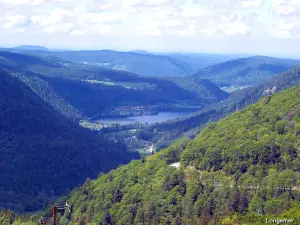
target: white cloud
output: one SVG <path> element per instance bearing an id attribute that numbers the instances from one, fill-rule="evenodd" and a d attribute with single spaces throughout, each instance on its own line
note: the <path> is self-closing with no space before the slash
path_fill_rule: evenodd
<path id="1" fill-rule="evenodd" d="M 280 15 L 291 15 L 289 14 L 295 13 L 300 11 L 300 1 L 298 0 L 274 0 L 272 5 L 275 12 Z"/>
<path id="2" fill-rule="evenodd" d="M 26 5 L 39 5 L 45 2 L 45 0 L 0 0 L 0 3 L 4 3 L 2 4 L 9 6 Z"/>
<path id="3" fill-rule="evenodd" d="M 88 26 L 85 28 L 84 28 L 83 32 L 86 33 L 94 34 L 105 35 L 109 35 L 107 34 L 111 33 L 112 29 L 111 25 L 107 24 L 93 24 L 95 25 Z"/>
<path id="4" fill-rule="evenodd" d="M 274 37 L 286 39 L 291 38 L 296 36 L 297 31 L 294 31 L 295 26 L 296 25 L 291 22 L 287 22 L 283 19 L 279 19 L 274 29 L 272 29 L 271 33 Z"/>
<path id="5" fill-rule="evenodd" d="M 52 25 L 54 24 L 45 27 L 44 30 L 45 32 L 50 33 L 69 33 L 74 26 L 74 24 L 70 23 L 62 23 L 60 24 L 56 24 Z"/>
<path id="6" fill-rule="evenodd" d="M 279 14 L 286 15 L 288 15 L 292 13 L 296 12 L 297 8 L 293 6 L 289 5 L 281 5 L 276 8 L 276 12 Z"/>
<path id="7" fill-rule="evenodd" d="M 296 37 L 295 32 L 299 26 L 291 20 L 280 20 L 281 16 L 294 15 L 300 6 L 300 0 L 274 0 L 268 5 L 268 0 L 113 0 L 86 0 L 82 1 L 70 0 L 0 0 L 3 4 L 4 10 L 1 26 L 7 31 L 15 29 L 24 30 L 29 33 L 55 33 L 86 36 L 93 34 L 114 37 L 154 36 L 193 37 L 213 37 L 224 38 L 237 36 L 260 37 L 266 37 L 267 34 L 271 37 Z M 268 11 L 270 7 L 272 10 Z"/>
<path id="8" fill-rule="evenodd" d="M 108 10 L 112 8 L 113 7 L 113 3 L 101 3 L 103 4 L 99 4 L 98 7 L 100 10 Z"/>
<path id="9" fill-rule="evenodd" d="M 234 20 L 235 16 L 236 15 L 231 14 L 229 15 L 225 15 L 227 16 L 223 15 L 220 17 L 220 18 L 222 22 L 230 22 Z"/>
<path id="10" fill-rule="evenodd" d="M 121 5 L 125 6 L 126 7 L 143 6 L 157 6 L 159 7 L 171 5 L 173 4 L 173 1 L 171 0 L 121 0 Z"/>
<path id="11" fill-rule="evenodd" d="M 3 24 L 3 28 L 7 28 L 7 29 L 11 28 L 16 29 L 14 28 L 19 28 L 23 26 L 26 26 L 29 22 L 29 18 L 26 16 L 18 14 L 14 14 L 16 15 L 7 15 L 5 18 L 5 23 Z"/>
<path id="12" fill-rule="evenodd" d="M 162 31 L 158 29 L 155 29 L 145 32 L 145 35 L 154 36 L 161 36 L 162 35 Z"/>
<path id="13" fill-rule="evenodd" d="M 277 24 L 277 28 L 281 30 L 291 30 L 294 26 L 294 24 L 285 22 L 283 19 L 280 19 Z"/>
<path id="14" fill-rule="evenodd" d="M 72 30 L 70 34 L 73 35 L 83 35 L 86 33 L 84 31 L 80 30 Z"/>
<path id="15" fill-rule="evenodd" d="M 209 15 L 210 13 L 211 12 L 205 9 L 199 8 L 193 8 L 189 7 L 187 8 L 182 8 L 180 14 L 183 17 L 200 17 L 205 15 Z"/>
<path id="16" fill-rule="evenodd" d="M 30 18 L 33 24 L 35 24 L 39 22 L 41 18 L 40 16 L 36 15 L 35 16 L 31 16 Z"/>
<path id="17" fill-rule="evenodd" d="M 262 0 L 245 0 L 241 2 L 241 4 L 243 7 L 250 8 L 257 8 L 261 6 L 263 2 Z"/>
<path id="18" fill-rule="evenodd" d="M 168 0 L 147 0 L 143 1 L 143 4 L 146 6 L 159 6 L 172 4 L 172 1 Z"/>
<path id="19" fill-rule="evenodd" d="M 64 19 L 68 17 L 72 17 L 72 13 L 64 9 L 60 8 L 55 8 L 50 14 L 43 17 L 40 17 L 40 19 L 39 23 L 43 25 L 43 26 L 50 25 L 55 25 L 64 21 Z"/>
<path id="20" fill-rule="evenodd" d="M 289 39 L 291 36 L 290 32 L 286 30 L 281 30 L 273 32 L 273 35 L 278 38 Z"/>
<path id="21" fill-rule="evenodd" d="M 92 13 L 88 14 L 82 18 L 82 22 L 85 24 L 94 24 L 110 22 L 115 22 L 119 20 L 121 15 L 122 14 L 114 13 L 102 12 L 104 13 Z M 79 20 L 81 20 L 80 17 Z"/>
<path id="22" fill-rule="evenodd" d="M 162 22 L 162 25 L 166 27 L 174 27 L 180 25 L 180 21 L 178 20 L 172 19 L 170 20 L 166 20 Z"/>
<path id="23" fill-rule="evenodd" d="M 207 29 L 203 29 L 199 32 L 204 36 L 208 37 L 212 37 L 216 36 L 216 32 L 217 33 L 215 28 L 205 28 Z"/>
<path id="24" fill-rule="evenodd" d="M 216 9 L 223 9 L 250 8 L 256 8 L 261 6 L 263 2 L 263 0 L 194 0 L 194 3 L 198 3 L 206 5 Z"/>
<path id="25" fill-rule="evenodd" d="M 234 22 L 225 24 L 222 24 L 219 26 L 222 31 L 228 36 L 245 35 L 250 31 L 250 28 L 245 24 L 239 21 Z"/>

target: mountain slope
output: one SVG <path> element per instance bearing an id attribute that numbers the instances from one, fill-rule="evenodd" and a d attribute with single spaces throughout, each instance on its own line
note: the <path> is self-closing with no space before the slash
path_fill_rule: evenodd
<path id="1" fill-rule="evenodd" d="M 218 101 L 223 100 L 229 97 L 230 94 L 222 90 L 216 85 L 210 81 L 206 79 L 201 80 L 197 80 L 197 81 L 191 77 L 163 77 L 165 78 L 161 78 L 161 79 L 173 82 L 174 83 L 178 86 L 186 90 L 192 91 L 193 92 L 197 94 L 200 100 L 212 103 Z"/>
<path id="2" fill-rule="evenodd" d="M 0 211 L 0 224 L 3 225 L 35 225 L 37 224 L 37 220 L 33 219 L 28 218 L 30 217 L 25 216 L 21 216 L 16 214 L 15 212 L 11 211 Z"/>
<path id="3" fill-rule="evenodd" d="M 119 52 L 110 50 L 106 50 L 90 51 L 84 50 L 86 51 L 54 51 L 50 52 L 32 51 L 17 51 L 15 52 L 34 54 L 42 56 L 53 56 L 58 57 L 64 60 L 80 63 L 82 64 L 86 62 L 91 65 L 95 65 L 111 69 L 118 70 L 126 71 L 134 73 L 145 76 L 184 76 L 191 72 L 188 64 L 180 60 L 175 59 L 167 56 L 156 55 L 150 54 L 143 54 L 132 52 Z"/>
<path id="4" fill-rule="evenodd" d="M 190 105 L 200 107 L 220 100 L 228 97 L 227 93 L 222 91 L 216 87 L 211 89 L 212 85 L 205 85 L 200 82 L 196 83 L 192 78 L 186 78 L 192 87 L 188 86 L 184 87 L 179 83 L 172 80 L 167 80 L 149 77 L 145 77 L 122 71 L 118 71 L 87 65 L 80 64 L 62 60 L 52 56 L 39 57 L 8 52 L 0 52 L 0 66 L 7 69 L 29 86 L 33 90 L 48 103 L 64 115 L 72 118 L 95 117 L 109 114 L 122 106 L 142 106 L 153 112 L 161 108 L 168 109 L 176 109 L 176 107 L 185 107 Z"/>
<path id="5" fill-rule="evenodd" d="M 49 49 L 43 46 L 39 46 L 27 45 L 24 45 L 16 47 L 13 49 L 22 50 L 37 51 L 49 51 Z"/>
<path id="6" fill-rule="evenodd" d="M 265 98 L 258 103 L 247 108 L 205 128 L 194 140 L 183 139 L 163 151 L 139 161 L 135 161 L 110 172 L 94 181 L 87 181 L 84 185 L 73 192 L 68 200 L 74 209 L 72 213 L 60 219 L 61 224 L 190 224 L 217 224 L 223 218 L 234 214 L 243 215 L 253 214 L 258 215 L 276 215 L 291 209 L 295 218 L 300 199 L 299 180 L 300 162 L 299 152 L 300 140 L 300 87 L 295 87 L 268 98 Z"/>
<path id="7" fill-rule="evenodd" d="M 197 72 L 197 70 L 206 68 L 210 66 L 216 65 L 230 60 L 236 60 L 234 59 L 249 57 L 246 55 L 240 55 L 220 54 L 210 54 L 182 53 L 173 53 L 163 54 L 162 52 L 162 54 L 170 57 L 179 60 L 188 64 L 191 69 L 191 73 L 193 73 Z"/>
<path id="8" fill-rule="evenodd" d="M 240 55 L 230 55 L 208 54 L 191 54 L 153 53 L 142 51 L 123 52 L 107 50 L 89 51 L 41 51 L 35 50 L 29 51 L 12 49 L 9 51 L 44 56 L 55 56 L 65 60 L 81 63 L 81 64 L 85 62 L 92 65 L 96 65 L 107 68 L 126 71 L 146 76 L 167 76 L 178 77 L 187 76 L 188 74 L 196 72 L 198 69 L 207 67 L 233 59 L 240 58 Z"/>
<path id="9" fill-rule="evenodd" d="M 260 84 L 265 81 L 269 79 L 275 75 L 279 73 L 289 69 L 294 66 L 300 63 L 300 61 L 295 60 L 283 59 L 261 56 L 255 56 L 247 58 L 233 60 L 222 63 L 208 67 L 204 69 L 201 69 L 192 75 L 195 79 L 208 79 L 216 83 L 221 86 L 232 86 L 236 87 L 243 86 L 250 86 Z"/>
<path id="10" fill-rule="evenodd" d="M 123 146 L 103 141 L 97 134 L 85 129 L 74 123 L 66 119 L 55 111 L 19 80 L 11 76 L 7 72 L 0 70 L 0 171 L 0 207 L 12 209 L 19 211 L 31 211 L 41 208 L 45 202 L 55 195 L 61 195 L 64 191 L 81 183 L 88 177 L 95 177 L 102 171 L 107 171 L 131 160 L 136 155 L 127 153 Z"/>
<path id="11" fill-rule="evenodd" d="M 278 92 L 293 86 L 300 85 L 300 66 L 297 66 L 276 76 L 270 79 L 259 85 L 242 90 L 238 92 L 233 93 L 230 98 L 224 101 L 225 102 L 218 105 L 225 105 L 229 108 L 233 108 L 240 109 L 250 104 L 254 103 L 264 96 L 277 92 Z"/>
<path id="12" fill-rule="evenodd" d="M 171 121 L 154 125 L 154 126 L 146 128 L 146 131 L 154 133 L 158 137 L 157 133 L 161 132 L 168 133 L 172 132 L 173 135 L 178 138 L 186 132 L 193 135 L 203 128 L 206 124 L 212 121 L 216 121 L 238 110 L 242 109 L 248 105 L 255 103 L 265 96 L 273 93 L 278 92 L 296 85 L 300 85 L 300 67 L 295 67 L 274 77 L 260 85 L 255 86 L 247 88 L 237 92 L 232 93 L 229 98 L 225 100 L 207 107 L 202 110 L 194 115 L 188 118 L 184 118 L 176 121 Z M 163 135 L 160 139 L 168 142 L 168 138 Z"/>
<path id="13" fill-rule="evenodd" d="M 206 87 L 204 88 L 209 91 L 215 98 L 219 100 L 223 100 L 230 96 L 227 92 L 225 92 L 218 87 L 217 85 L 210 81 L 206 79 L 201 79 L 203 80 L 198 80 L 197 84 L 200 86 Z"/>

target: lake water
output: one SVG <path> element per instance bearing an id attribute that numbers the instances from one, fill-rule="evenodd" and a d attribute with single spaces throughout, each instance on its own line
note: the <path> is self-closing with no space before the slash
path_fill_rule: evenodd
<path id="1" fill-rule="evenodd" d="M 195 112 L 162 112 L 156 115 L 155 115 L 135 116 L 123 118 L 105 118 L 97 120 L 97 122 L 103 123 L 106 124 L 119 124 L 124 125 L 133 123 L 137 122 L 141 123 L 145 123 L 152 124 L 160 122 L 164 122 L 164 121 L 176 119 L 188 116 L 193 114 Z"/>

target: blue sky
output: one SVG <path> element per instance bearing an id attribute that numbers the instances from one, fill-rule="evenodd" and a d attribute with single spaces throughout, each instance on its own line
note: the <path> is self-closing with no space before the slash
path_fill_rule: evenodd
<path id="1" fill-rule="evenodd" d="M 30 45 L 42 45 L 51 48 L 76 49 L 106 49 L 125 50 L 142 49 L 160 52 L 204 52 L 237 53 L 297 55 L 300 50 L 300 0 L 78 0 L 0 0 L 0 46 Z"/>

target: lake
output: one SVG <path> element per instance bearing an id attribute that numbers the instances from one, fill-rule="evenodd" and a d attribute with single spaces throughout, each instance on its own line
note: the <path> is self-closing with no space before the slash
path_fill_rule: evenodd
<path id="1" fill-rule="evenodd" d="M 96 121 L 105 124 L 119 124 L 124 125 L 134 123 L 136 122 L 141 123 L 145 123 L 152 124 L 166 121 L 184 117 L 191 115 L 196 112 L 162 112 L 156 115 L 155 115 L 135 116 L 123 118 L 103 118 Z"/>

